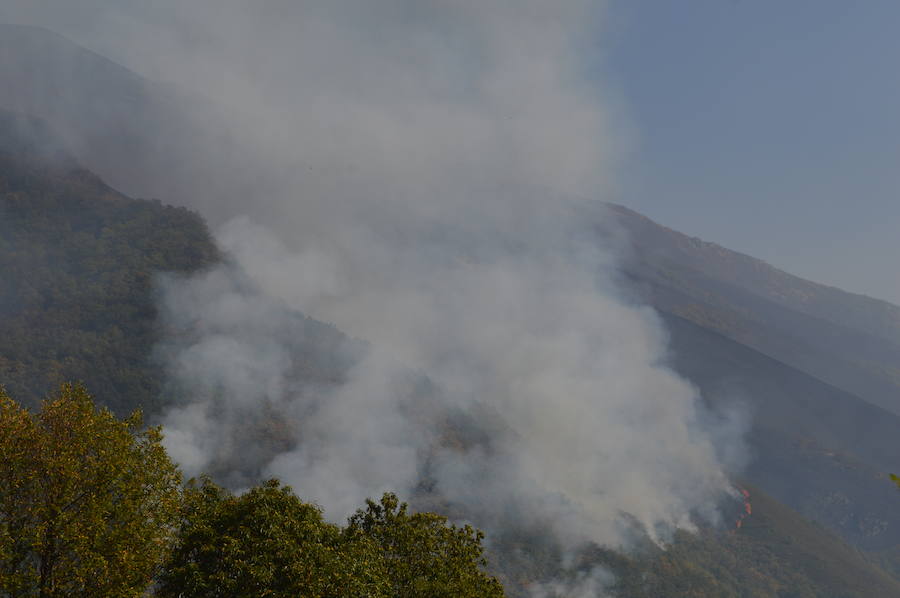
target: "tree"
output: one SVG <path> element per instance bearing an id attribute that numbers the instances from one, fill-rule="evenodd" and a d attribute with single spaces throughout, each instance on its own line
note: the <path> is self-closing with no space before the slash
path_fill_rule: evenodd
<path id="1" fill-rule="evenodd" d="M 325 521 L 318 507 L 301 501 L 288 486 L 281 486 L 277 480 L 271 480 L 240 496 L 235 496 L 206 479 L 199 484 L 193 483 L 188 486 L 178 543 L 160 578 L 156 595 L 168 598 L 187 596 L 194 598 L 229 596 L 262 596 L 273 598 L 388 598 L 385 568 L 374 543 L 366 537 L 345 538 L 338 527 Z"/>
<path id="2" fill-rule="evenodd" d="M 391 585 L 389 595 L 396 598 L 503 598 L 503 589 L 499 581 L 485 573 L 482 568 L 486 565 L 482 545 L 483 533 L 467 525 L 460 527 L 448 525 L 446 517 L 431 513 L 409 514 L 407 504 L 399 502 L 393 493 L 385 493 L 379 503 L 368 500 L 366 509 L 357 511 L 350 519 L 344 534 L 351 538 L 362 536 L 370 538 L 377 543 L 385 560 Z"/>
<path id="3" fill-rule="evenodd" d="M 97 409 L 84 387 L 66 384 L 35 413 L 27 412 L 0 389 L 0 588 L 6 597 L 142 596 L 171 544 L 181 493 L 180 473 L 162 448 L 160 428 L 142 428 L 140 411 L 121 421 L 107 409 Z"/>

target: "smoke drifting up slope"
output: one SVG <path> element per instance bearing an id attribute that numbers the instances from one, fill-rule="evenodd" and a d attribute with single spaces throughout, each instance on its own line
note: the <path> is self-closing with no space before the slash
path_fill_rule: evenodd
<path id="1" fill-rule="evenodd" d="M 200 89 L 220 102 L 229 139 L 239 139 L 241 168 L 217 173 L 240 189 L 257 180 L 253 197 L 204 197 L 199 184 L 194 206 L 226 225 L 218 236 L 233 262 L 195 279 L 168 279 L 162 286 L 163 311 L 171 329 L 182 331 L 161 348 L 174 384 L 190 390 L 194 402 L 174 410 L 165 418 L 170 448 L 190 474 L 233 463 L 235 471 L 279 475 L 336 518 L 386 488 L 408 494 L 426 473 L 440 495 L 497 526 L 511 513 L 550 525 L 566 543 L 624 541 L 617 521 L 626 512 L 650 531 L 690 526 L 692 514 L 713 515 L 715 503 L 728 489 L 718 439 L 732 437 L 703 412 L 694 389 L 667 369 L 665 334 L 651 309 L 630 304 L 615 288 L 615 251 L 600 246 L 588 225 L 597 208 L 574 198 L 605 198 L 627 139 L 612 91 L 596 80 L 588 51 L 603 19 L 592 2 L 492 1 L 329 0 L 321 2 L 120 4 L 105 13 L 104 43 L 126 53 L 125 61 L 149 73 Z M 297 309 L 372 343 L 367 350 L 347 349 L 346 371 L 328 382 L 300 384 L 294 354 L 302 342 Z M 426 372 L 442 409 L 468 414 L 499 413 L 489 442 L 449 449 L 424 425 L 409 391 L 410 371 Z M 276 430 L 280 442 L 262 449 L 242 441 L 248 418 L 287 423 Z"/>
<path id="2" fill-rule="evenodd" d="M 347 2 L 307 3 L 245 13 L 233 6 L 210 25 L 207 13 L 179 14 L 181 26 L 204 32 L 174 73 L 195 78 L 228 104 L 233 126 L 252 151 L 247 174 L 266 176 L 260 193 L 242 207 L 257 223 L 241 218 L 225 226 L 218 237 L 234 262 L 200 278 L 166 282 L 164 300 L 170 323 L 193 330 L 165 347 L 174 381 L 191 389 L 195 402 L 171 412 L 166 421 L 172 451 L 192 474 L 240 454 L 265 474 L 279 475 L 338 519 L 365 498 L 391 488 L 408 495 L 427 471 L 438 493 L 487 521 L 500 522 L 510 511 L 551 524 L 567 542 L 620 543 L 619 517 L 627 512 L 649 530 L 691 526 L 691 515 L 710 514 L 728 486 L 716 442 L 727 435 L 702 412 L 695 390 L 665 367 L 665 335 L 651 310 L 630 304 L 614 288 L 614 251 L 601 247 L 582 221 L 588 207 L 573 198 L 605 196 L 623 139 L 608 90 L 585 77 L 584 44 L 596 31 L 598 16 L 588 2 Z M 299 310 L 373 343 L 338 385 L 298 388 L 288 331 Z M 498 413 L 504 424 L 487 446 L 441 448 L 432 429 L 424 428 L 402 389 L 411 371 L 426 372 L 446 409 Z M 291 425 L 281 450 L 262 454 L 230 447 L 259 405 Z"/>

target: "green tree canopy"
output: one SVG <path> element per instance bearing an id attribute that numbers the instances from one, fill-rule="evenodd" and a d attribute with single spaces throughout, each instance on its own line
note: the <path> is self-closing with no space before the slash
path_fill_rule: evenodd
<path id="1" fill-rule="evenodd" d="M 140 411 L 122 421 L 106 409 L 97 409 L 88 393 L 80 386 L 64 385 L 56 395 L 44 402 L 38 414 L 27 411 L 0 390 L 0 588 L 6 597 L 142 596 L 168 550 L 173 536 L 181 492 L 180 473 L 162 448 L 159 428 L 141 429 Z"/>
<path id="2" fill-rule="evenodd" d="M 190 273 L 213 265 L 220 257 L 202 217 L 185 209 L 162 205 L 159 201 L 132 199 L 116 192 L 91 173 L 76 167 L 73 161 L 46 160 L 23 151 L 0 151 L 0 381 L 19 403 L 37 409 L 41 399 L 68 379 L 84 380 L 97 401 L 122 416 L 141 406 L 148 414 L 159 410 L 166 399 L 162 391 L 163 375 L 158 363 L 150 358 L 153 346 L 160 340 L 153 280 L 159 272 Z M 0 145 L 7 145 L 21 128 L 21 117 L 0 110 Z M 47 133 L 49 146 L 64 146 Z"/>
<path id="3" fill-rule="evenodd" d="M 318 507 L 301 501 L 290 489 L 274 479 L 239 496 L 232 495 L 207 479 L 200 484 L 191 483 L 186 491 L 183 516 L 178 543 L 160 579 L 156 594 L 163 597 L 181 597 L 262 596 L 274 598 L 388 598 L 385 569 L 373 542 L 363 536 L 349 541 L 341 535 L 340 528 L 325 521 Z"/>
<path id="4" fill-rule="evenodd" d="M 187 490 L 179 541 L 159 581 L 157 595 L 165 598 L 190 597 L 249 596 L 323 598 L 503 598 L 500 582 L 483 573 L 482 533 L 469 527 L 458 528 L 447 524 L 446 519 L 430 513 L 410 514 L 393 494 L 385 494 L 380 503 L 368 501 L 368 509 L 358 511 L 344 530 L 324 520 L 320 509 L 299 499 L 290 488 L 272 480 L 237 497 L 205 479 L 200 484 L 192 483 Z"/>
<path id="5" fill-rule="evenodd" d="M 467 525 L 462 527 L 449 525 L 445 517 L 432 513 L 409 513 L 407 503 L 401 503 L 394 494 L 386 493 L 378 503 L 368 499 L 366 509 L 357 511 L 350 519 L 345 535 L 350 538 L 362 536 L 373 539 L 378 545 L 386 564 L 391 585 L 389 595 L 396 598 L 501 598 L 504 594 L 500 582 L 482 571 L 486 564 L 481 543 L 483 536 L 482 532 Z"/>
<path id="6" fill-rule="evenodd" d="M 485 573 L 481 531 L 449 525 L 446 518 L 430 513 L 413 513 L 391 493 L 353 514 L 346 529 L 324 521 L 320 508 L 304 502 L 274 479 L 237 497 L 206 479 L 182 489 L 180 474 L 163 449 L 160 428 L 143 429 L 139 411 L 122 421 L 107 409 L 98 409 L 83 387 L 66 384 L 35 413 L 25 409 L 0 390 L 0 595 L 4 598 L 90 596 L 135 597 L 145 595 L 153 582 L 153 594 L 163 597 L 263 596 L 274 598 L 503 598 L 500 582 Z"/>

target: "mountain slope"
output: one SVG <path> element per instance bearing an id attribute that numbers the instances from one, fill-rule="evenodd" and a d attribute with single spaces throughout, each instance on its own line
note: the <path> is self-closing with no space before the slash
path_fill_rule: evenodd
<path id="1" fill-rule="evenodd" d="M 0 109 L 29 114 L 46 121 L 84 167 L 97 174 L 115 188 L 134 196 L 163 198 L 178 205 L 196 206 L 246 196 L 253 183 L 246 181 L 239 159 L 234 154 L 237 144 L 227 133 L 217 109 L 205 98 L 185 94 L 167 85 L 150 80 L 49 30 L 36 27 L 0 24 Z"/>
<path id="2" fill-rule="evenodd" d="M 0 24 L 0 108 L 31 115 L 46 121 L 84 167 L 120 191 L 134 197 L 163 198 L 166 202 L 200 211 L 207 219 L 236 214 L 249 196 L 272 192 L 265 178 L 247 167 L 251 163 L 261 166 L 255 150 L 247 147 L 245 136 L 235 132 L 230 114 L 219 101 L 144 77 L 49 30 L 36 27 Z M 297 165 L 289 160 L 277 167 L 267 164 L 267 172 L 282 169 L 293 172 Z"/>
<path id="3" fill-rule="evenodd" d="M 668 229 L 628 209 L 613 204 L 610 208 L 630 235 L 630 253 L 624 268 L 625 274 L 633 280 L 643 298 L 662 312 L 679 316 L 748 346 L 895 413 L 900 415 L 900 306 L 807 281 L 779 270 L 761 261 Z"/>
<path id="4" fill-rule="evenodd" d="M 157 337 L 152 289 L 154 275 L 160 271 L 191 272 L 209 265 L 218 255 L 202 219 L 185 209 L 169 207 L 155 201 L 131 199 L 115 191 L 65 153 L 43 125 L 29 118 L 0 111 L 0 280 L 0 384 L 25 403 L 33 405 L 62 380 L 84 380 L 101 402 L 121 412 L 140 407 L 151 410 L 159 401 L 161 374 L 149 359 Z"/>
<path id="5" fill-rule="evenodd" d="M 777 499 L 835 531 L 854 544 L 869 549 L 885 549 L 900 543 L 900 498 L 886 473 L 900 470 L 900 418 L 854 396 L 727 338 L 676 316 L 667 316 L 666 321 L 671 334 L 672 363 L 677 370 L 699 387 L 707 401 L 714 405 L 738 404 L 749 410 L 749 463 L 746 474 L 749 480 Z"/>
<path id="6" fill-rule="evenodd" d="M 818 598 L 883 597 L 900 595 L 900 584 L 854 549 L 818 526 L 809 523 L 788 508 L 751 486 L 752 513 L 734 533 L 702 529 L 697 535 L 679 533 L 671 547 L 666 552 L 650 549 L 643 555 L 610 558 L 622 596 L 631 598 L 680 597 L 727 597 Z"/>
<path id="7" fill-rule="evenodd" d="M 569 569 L 568 581 L 575 582 L 601 567 L 607 574 L 610 595 L 620 598 L 866 598 L 900 596 L 900 583 L 853 547 L 752 486 L 747 486 L 752 513 L 748 515 L 742 510 L 724 509 L 725 518 L 730 517 L 723 528 L 703 527 L 695 533 L 677 532 L 664 548 L 647 541 L 626 553 L 599 547 L 587 549 L 575 558 Z M 559 575 L 559 557 L 541 538 L 523 534 L 491 539 L 491 559 L 512 598 L 532 597 L 541 579 Z M 734 527 L 738 517 L 742 525 Z"/>
<path id="8" fill-rule="evenodd" d="M 713 279 L 728 283 L 798 312 L 885 339 L 896 344 L 900 343 L 900 307 L 888 302 L 809 281 L 776 268 L 763 261 L 696 238 L 691 237 L 665 227 L 623 206 L 611 205 L 612 209 L 637 241 L 640 255 L 659 261 L 665 256 L 665 261 L 701 272 Z"/>
<path id="9" fill-rule="evenodd" d="M 185 210 L 166 207 L 156 202 L 129 199 L 79 167 L 39 121 L 9 114 L 0 114 L 0 274 L 7 283 L 0 291 L 0 382 L 33 403 L 60 379 L 83 378 L 105 403 L 122 412 L 139 406 L 152 409 L 159 403 L 161 374 L 149 358 L 157 336 L 151 289 L 153 273 L 162 270 L 190 272 L 219 259 L 200 218 Z M 835 537 L 804 522 L 797 514 L 754 489 L 751 494 L 755 510 L 737 533 L 707 528 L 698 535 L 679 534 L 666 552 L 648 544 L 644 551 L 630 556 L 600 549 L 585 555 L 585 566 L 603 564 L 617 573 L 618 596 L 756 596 L 859 597 L 900 594 L 900 585 Z M 687 322 L 672 320 L 673 350 L 685 360 L 675 364 L 706 386 L 714 403 L 717 375 L 741 363 L 746 380 L 760 379 L 762 386 L 749 389 L 763 395 L 785 384 L 788 389 L 806 388 L 837 406 L 859 400 L 804 375 L 748 349 Z M 495 556 L 512 596 L 525 595 L 540 576 L 558 574 L 559 562 L 533 537 L 494 542 Z M 305 364 L 340 362 L 329 358 L 343 343 L 332 342 L 340 333 L 297 315 L 297 338 L 319 338 L 313 345 L 299 344 L 298 377 L 313 379 L 323 370 L 311 371 Z M 258 429 L 248 418 L 247 437 L 256 447 L 280 441 L 276 432 L 284 424 L 261 418 Z M 865 446 L 863 439 L 846 438 L 826 421 L 811 420 L 806 433 Z M 782 442 L 781 429 L 764 417 L 759 428 Z M 874 407 L 868 407 L 866 426 L 882 417 L 888 431 L 893 423 Z M 828 469 L 825 481 L 841 488 L 852 482 Z M 760 460 L 764 465 L 788 453 L 780 449 Z M 788 457 L 788 474 L 797 475 L 796 459 Z M 734 505 L 726 509 L 726 518 L 738 516 Z M 773 405 L 786 397 L 769 394 Z M 312 326 L 314 335 L 301 332 Z"/>
<path id="10" fill-rule="evenodd" d="M 0 278 L 0 381 L 16 396 L 34 402 L 60 379 L 84 379 L 99 399 L 120 411 L 158 405 L 161 375 L 149 357 L 158 332 L 153 326 L 152 275 L 161 270 L 191 272 L 218 258 L 201 219 L 193 213 L 123 196 L 77 163 L 86 164 L 118 184 L 177 200 L 201 185 L 208 196 L 229 183 L 220 164 L 205 172 L 187 168 L 181 158 L 196 149 L 204 154 L 215 144 L 200 134 L 191 146 L 165 146 L 167 132 L 186 123 L 182 104 L 135 75 L 44 30 L 0 29 L 0 93 L 0 104 L 38 111 L 63 129 L 65 140 L 60 142 L 36 121 L 5 115 L 0 119 Z M 899 498 L 883 474 L 899 470 L 900 332 L 897 307 L 799 279 L 758 261 L 667 229 L 627 209 L 612 206 L 634 243 L 623 275 L 645 299 L 662 312 L 672 334 L 672 362 L 715 405 L 736 401 L 749 407 L 751 420 L 749 479 L 770 495 L 830 528 L 858 546 L 890 553 L 900 546 Z M 900 595 L 880 571 L 860 562 L 861 556 L 772 499 L 770 521 L 752 536 L 754 520 L 770 510 L 761 506 L 735 538 L 750 538 L 735 548 L 716 535 L 682 538 L 688 548 L 660 554 L 644 564 L 623 560 L 623 567 L 657 567 L 657 577 L 683 585 L 666 595 L 712 595 L 719 576 L 739 595 L 779 596 Z M 858 578 L 856 590 L 832 577 L 843 561 L 849 579 Z M 253 442 L 271 440 L 275 426 L 249 430 Z M 325 344 L 305 349 L 327 358 Z M 751 567 L 737 555 L 760 555 Z M 74 72 L 79 85 L 66 86 Z M 743 584 L 757 593 L 740 593 Z"/>
<path id="11" fill-rule="evenodd" d="M 660 311 L 671 335 L 671 362 L 679 372 L 699 387 L 708 402 L 736 406 L 747 411 L 749 455 L 748 478 L 762 489 L 861 548 L 883 550 L 900 544 L 900 523 L 897 494 L 886 473 L 900 471 L 900 418 L 897 413 L 900 390 L 890 372 L 900 365 L 900 350 L 892 340 L 891 323 L 899 309 L 893 305 L 796 278 L 760 261 L 668 229 L 622 206 L 609 206 L 629 233 L 628 256 L 622 269 L 626 281 L 637 294 Z M 882 335 L 871 333 L 876 326 L 883 326 Z"/>

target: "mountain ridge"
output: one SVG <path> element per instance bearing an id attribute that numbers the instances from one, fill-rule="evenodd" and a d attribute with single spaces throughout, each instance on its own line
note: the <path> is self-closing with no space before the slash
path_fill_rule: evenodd
<path id="1" fill-rule="evenodd" d="M 696 237 L 690 236 L 655 222 L 650 218 L 620 204 L 610 203 L 609 207 L 617 216 L 621 224 L 634 235 L 642 239 L 655 238 L 659 244 L 646 244 L 640 248 L 643 253 L 653 252 L 671 257 L 673 249 L 685 256 L 687 263 L 704 263 L 709 274 L 709 267 L 718 261 L 715 271 L 716 276 L 746 289 L 751 289 L 774 301 L 793 308 L 799 312 L 820 317 L 837 324 L 845 324 L 829 303 L 836 300 L 819 296 L 833 294 L 865 305 L 865 310 L 859 308 L 855 318 L 851 317 L 851 326 L 875 336 L 881 336 L 895 344 L 900 343 L 900 306 L 886 300 L 816 282 L 791 273 L 763 260 Z M 747 278 L 728 277 L 730 268 L 738 269 Z M 668 242 L 662 242 L 659 232 L 669 237 Z M 875 316 L 865 317 L 864 311 L 875 312 Z M 646 229 L 655 229 L 656 233 L 652 235 L 645 233 Z M 713 255 L 718 256 L 718 260 L 708 259 Z M 890 330 L 890 335 L 885 335 L 885 329 Z"/>
<path id="2" fill-rule="evenodd" d="M 636 296 L 658 309 L 669 330 L 671 364 L 696 385 L 709 405 L 726 405 L 733 395 L 743 396 L 756 410 L 749 434 L 754 458 L 747 475 L 776 500 L 821 523 L 855 545 L 884 555 L 900 544 L 896 490 L 883 475 L 898 462 L 897 440 L 900 436 L 900 383 L 891 376 L 900 366 L 895 349 L 900 338 L 900 324 L 893 322 L 900 308 L 886 302 L 804 280 L 757 259 L 674 231 L 622 206 L 610 206 L 632 238 L 621 272 Z M 217 259 L 207 231 L 198 216 L 142 200 L 131 200 L 92 174 L 98 155 L 75 143 L 71 155 L 88 167 L 49 169 L 12 151 L 0 168 L 0 201 L 6 201 L 0 228 L 23 199 L 43 208 L 28 215 L 30 225 L 15 230 L 53 232 L 27 242 L 41 251 L 22 250 L 21 235 L 0 234 L 0 255 L 14 256 L 0 265 L 7 279 L 26 279 L 34 271 L 29 263 L 14 261 L 31 252 L 40 258 L 64 239 L 89 269 L 89 279 L 110 283 L 84 303 L 111 300 L 122 322 L 139 322 L 141 334 L 148 334 L 148 273 L 174 260 L 186 272 Z M 0 325 L 12 330 L 8 313 L 29 301 L 33 318 L 6 335 L 0 358 L 0 383 L 35 375 L 88 377 L 77 368 L 90 369 L 101 397 L 129 396 L 115 381 L 116 372 L 145 358 L 146 343 L 115 361 L 114 344 L 121 334 L 85 305 L 62 305 L 58 301 L 84 283 L 79 269 L 49 276 L 46 288 L 29 289 L 23 296 L 0 295 Z M 134 239 L 164 225 L 172 217 L 185 236 L 161 240 L 183 244 L 171 253 L 161 252 L 154 235 L 144 245 Z M 92 213 L 59 209 L 89 205 L 105 214 L 112 239 L 99 229 L 80 230 Z M 96 143 L 111 144 L 123 164 L 140 156 L 121 150 L 120 141 L 102 132 Z M 139 371 L 137 387 L 143 397 L 159 393 L 146 371 Z M 33 342 L 20 359 L 10 359 L 10 342 Z M 115 268 L 118 253 L 141 259 L 123 272 Z M 35 401 L 41 396 L 40 384 L 16 384 L 15 391 L 28 390 Z M 34 323 L 48 315 L 54 327 L 35 335 Z M 163 161 L 144 173 L 148 180 L 167 172 Z M 103 190 L 121 201 L 97 207 Z M 87 317 L 74 327 L 67 319 L 76 314 Z M 783 285 L 798 284 L 797 292 L 783 293 Z M 851 306 L 849 319 L 841 319 L 845 304 Z M 191 250 L 198 251 L 197 260 L 185 258 Z M 84 177 L 87 187 L 77 187 L 78 176 Z M 116 170 L 117 162 L 109 162 L 105 170 Z M 861 314 L 871 305 L 875 314 Z M 122 411 L 133 405 L 112 405 Z M 62 290 L 53 288 L 58 276 Z M 103 335 L 92 328 L 102 324 Z M 18 170 L 25 162 L 30 170 Z"/>
<path id="3" fill-rule="evenodd" d="M 847 292 L 800 278 L 754 258 L 679 233 L 621 206 L 610 206 L 631 237 L 621 266 L 624 276 L 638 298 L 662 312 L 680 316 L 749 346 L 888 410 L 900 415 L 900 336 L 891 331 L 900 309 L 890 303 Z M 821 308 L 809 309 L 795 301 L 780 299 L 767 290 L 771 285 L 746 282 L 772 275 L 778 282 L 795 281 L 805 289 L 804 296 L 822 295 Z M 841 318 L 842 314 L 863 312 L 871 304 L 882 310 L 869 318 Z M 734 263 L 750 265 L 745 269 L 727 267 Z M 884 332 L 876 335 L 871 332 L 871 327 L 880 327 Z"/>

